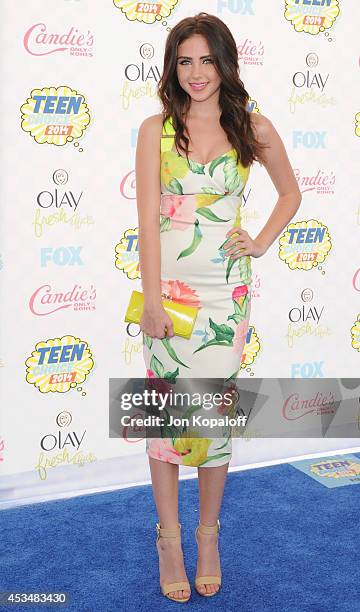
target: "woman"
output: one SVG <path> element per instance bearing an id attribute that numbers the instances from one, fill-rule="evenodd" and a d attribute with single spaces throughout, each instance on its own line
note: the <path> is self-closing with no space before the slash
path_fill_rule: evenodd
<path id="1" fill-rule="evenodd" d="M 136 180 L 139 227 L 139 249 L 144 305 L 140 326 L 143 333 L 144 355 L 148 378 L 158 377 L 175 384 L 177 378 L 221 378 L 231 382 L 239 372 L 249 321 L 251 297 L 251 257 L 261 257 L 299 209 L 301 195 L 283 144 L 270 119 L 246 110 L 249 97 L 240 78 L 236 43 L 227 26 L 217 17 L 203 13 L 181 20 L 170 32 L 166 41 L 163 72 L 158 89 L 164 112 L 145 118 L 139 129 L 136 156 Z M 179 464 L 198 467 L 200 507 L 200 522 L 196 532 L 198 556 L 195 586 L 200 595 L 214 596 L 221 585 L 221 571 L 218 547 L 219 514 L 231 451 L 231 438 L 228 434 L 216 439 L 192 438 L 180 431 L 172 438 L 149 438 L 146 444 L 159 523 L 157 527 L 161 590 L 164 595 L 179 602 L 187 601 L 191 593 L 184 566 L 178 518 L 178 486 Z M 257 237 L 253 239 L 241 226 L 240 210 L 241 198 L 252 163 L 256 160 L 264 165 L 280 196 L 269 219 Z M 174 335 L 173 323 L 161 304 L 164 297 L 181 303 L 197 306 L 198 314 L 193 333 L 189 339 Z"/>

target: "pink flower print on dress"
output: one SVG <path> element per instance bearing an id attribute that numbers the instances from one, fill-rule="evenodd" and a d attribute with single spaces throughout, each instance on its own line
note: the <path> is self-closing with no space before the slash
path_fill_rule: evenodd
<path id="1" fill-rule="evenodd" d="M 146 384 L 147 389 L 155 389 L 159 393 L 171 393 L 172 389 L 171 384 L 166 381 L 162 378 L 157 376 L 155 372 L 151 369 L 147 369 L 146 374 L 147 383 Z"/>
<path id="2" fill-rule="evenodd" d="M 179 280 L 161 280 L 161 287 L 162 297 L 165 299 L 169 299 L 175 302 L 195 307 L 202 308 L 197 292 L 184 282 Z"/>
<path id="3" fill-rule="evenodd" d="M 234 313 L 228 316 L 226 320 L 233 320 L 237 324 L 244 320 L 248 317 L 249 312 L 249 308 L 250 296 L 248 285 L 245 284 L 235 287 L 232 292 L 232 297 L 234 308 Z"/>
<path id="4" fill-rule="evenodd" d="M 171 463 L 182 464 L 182 457 L 181 453 L 176 450 L 172 444 L 170 439 L 155 438 L 151 439 L 148 438 L 148 447 L 147 451 L 150 457 L 163 461 Z"/>
<path id="5" fill-rule="evenodd" d="M 161 198 L 161 215 L 170 219 L 171 229 L 186 230 L 195 222 L 195 209 L 196 209 L 194 197 L 163 194 Z"/>
<path id="6" fill-rule="evenodd" d="M 232 293 L 232 299 L 237 301 L 240 306 L 242 306 L 244 302 L 245 298 L 245 297 L 248 293 L 248 285 L 242 285 L 235 287 Z"/>

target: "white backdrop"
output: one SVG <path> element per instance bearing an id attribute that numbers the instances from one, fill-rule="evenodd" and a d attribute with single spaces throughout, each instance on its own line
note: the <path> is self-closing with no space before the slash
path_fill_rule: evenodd
<path id="1" fill-rule="evenodd" d="M 167 33 L 178 20 L 202 10 L 218 16 L 229 25 L 239 48 L 240 75 L 251 98 L 251 109 L 270 118 L 284 141 L 304 198 L 296 216 L 263 257 L 253 261 L 252 316 L 251 331 L 244 351 L 242 377 L 357 377 L 359 370 L 360 331 L 359 298 L 360 285 L 359 250 L 360 205 L 357 156 L 360 132 L 358 25 L 360 10 L 357 0 L 297 1 L 226 0 L 135 2 L 101 0 L 35 0 L 31 3 L 1 0 L 1 217 L 1 404 L 0 441 L 1 491 L 4 504 L 20 503 L 29 498 L 75 494 L 81 490 L 124 485 L 149 480 L 144 441 L 109 438 L 108 409 L 108 377 L 144 377 L 140 329 L 122 322 L 131 290 L 141 288 L 138 260 L 134 162 L 138 126 L 145 117 L 161 110 L 156 94 Z M 233 468 L 329 449 L 359 448 L 358 438 L 261 440 L 234 440 Z M 264 225 L 278 197 L 265 169 L 254 163 L 243 198 L 242 224 L 253 238 Z M 181 468 L 184 475 L 196 472 L 191 468 Z"/>

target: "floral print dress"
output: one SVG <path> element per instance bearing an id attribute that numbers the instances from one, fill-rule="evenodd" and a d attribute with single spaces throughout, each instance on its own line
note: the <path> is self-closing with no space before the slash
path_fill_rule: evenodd
<path id="1" fill-rule="evenodd" d="M 147 370 L 146 378 L 161 378 L 170 384 L 176 383 L 176 378 L 221 378 L 230 383 L 237 377 L 241 367 L 243 350 L 248 332 L 251 300 L 251 260 L 249 255 L 232 260 L 225 256 L 223 246 L 227 239 L 226 233 L 234 226 L 241 226 L 240 210 L 243 192 L 251 169 L 236 163 L 236 150 L 232 149 L 206 164 L 198 163 L 179 154 L 174 147 L 174 129 L 170 118 L 164 123 L 161 141 L 161 196 L 160 211 L 161 279 L 162 297 L 199 308 L 193 332 L 189 339 L 178 336 L 163 339 L 153 338 L 143 332 L 143 354 Z M 171 437 L 146 438 L 146 453 L 155 459 L 188 466 L 215 467 L 229 462 L 231 458 L 231 429 L 225 427 L 222 438 L 205 438 L 173 426 Z M 224 414 L 220 406 L 218 412 Z"/>

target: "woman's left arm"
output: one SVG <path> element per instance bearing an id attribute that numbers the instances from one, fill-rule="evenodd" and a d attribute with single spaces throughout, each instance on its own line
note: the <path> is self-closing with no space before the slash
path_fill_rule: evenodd
<path id="1" fill-rule="evenodd" d="M 252 113 L 251 116 L 256 138 L 267 145 L 263 150 L 263 163 L 278 193 L 278 200 L 267 222 L 256 238 L 252 239 L 246 231 L 240 228 L 234 227 L 226 234 L 231 240 L 226 244 L 227 255 L 232 259 L 236 259 L 242 256 L 249 255 L 256 257 L 263 255 L 287 225 L 296 213 L 300 205 L 302 197 L 284 145 L 278 133 L 270 120 L 263 115 Z"/>

